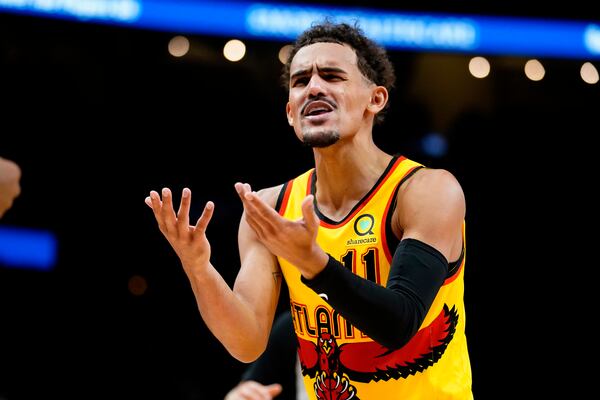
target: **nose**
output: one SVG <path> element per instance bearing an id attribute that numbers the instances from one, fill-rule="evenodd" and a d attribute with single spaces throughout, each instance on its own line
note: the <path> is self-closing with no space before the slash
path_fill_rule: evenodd
<path id="1" fill-rule="evenodd" d="M 307 86 L 308 88 L 308 94 L 311 98 L 320 96 L 325 95 L 326 90 L 324 81 L 319 75 L 315 74 L 311 78 Z"/>

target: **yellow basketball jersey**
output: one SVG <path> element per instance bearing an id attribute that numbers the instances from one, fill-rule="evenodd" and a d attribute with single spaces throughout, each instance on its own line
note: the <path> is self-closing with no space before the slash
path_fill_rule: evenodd
<path id="1" fill-rule="evenodd" d="M 299 270 L 283 258 L 278 259 L 290 292 L 290 304 L 304 377 L 304 383 L 310 399 L 415 400 L 472 399 L 471 384 L 471 371 L 465 334 L 465 313 L 463 300 L 465 253 L 464 247 L 460 259 L 450 264 L 448 275 L 416 335 L 402 349 L 390 350 L 373 341 L 343 318 L 320 296 L 301 282 Z M 320 223 L 317 241 L 322 248 L 354 273 L 383 286 L 387 283 L 393 253 L 399 241 L 391 231 L 391 218 L 396 205 L 396 196 L 400 185 L 423 166 L 403 157 L 394 157 L 375 185 L 342 221 L 332 221 L 318 212 Z M 301 203 L 308 194 L 315 193 L 316 175 L 312 169 L 285 184 L 279 197 L 276 208 L 281 215 L 291 220 L 302 218 Z"/>

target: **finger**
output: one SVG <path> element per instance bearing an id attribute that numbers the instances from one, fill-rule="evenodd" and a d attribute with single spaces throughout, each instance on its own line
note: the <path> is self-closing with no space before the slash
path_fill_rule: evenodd
<path id="1" fill-rule="evenodd" d="M 277 228 L 273 222 L 265 218 L 261 213 L 257 205 L 260 200 L 253 194 L 247 191 L 244 196 L 244 208 L 245 210 L 244 215 L 248 223 L 260 239 L 264 239 L 271 233 L 275 232 Z"/>
<path id="2" fill-rule="evenodd" d="M 245 205 L 247 205 L 247 211 L 256 221 L 265 227 L 270 227 L 274 229 L 278 228 L 284 219 L 280 216 L 278 212 L 276 211 L 259 197 L 256 192 L 248 192 L 244 194 L 245 200 Z"/>
<path id="3" fill-rule="evenodd" d="M 238 193 L 238 194 L 244 189 L 244 185 L 240 182 L 236 182 L 234 185 L 234 187 Z"/>
<path id="4" fill-rule="evenodd" d="M 301 208 L 302 208 L 303 217 L 305 221 L 306 225 L 310 232 L 314 232 L 318 229 L 319 223 L 320 225 L 319 219 L 315 212 L 314 205 L 314 195 L 310 195 L 306 196 L 303 200 Z"/>
<path id="5" fill-rule="evenodd" d="M 240 392 L 244 397 L 245 399 L 258 400 L 270 400 L 273 398 L 266 386 L 260 383 L 253 381 L 248 381 L 246 385 L 245 384 Z"/>
<path id="6" fill-rule="evenodd" d="M 208 201 L 206 204 L 202 213 L 196 224 L 195 229 L 198 232 L 203 233 L 205 232 L 214 212 L 214 204 L 212 201 Z"/>
<path id="7" fill-rule="evenodd" d="M 153 208 L 152 203 L 151 197 L 149 196 L 148 195 L 145 199 L 145 203 L 152 209 Z"/>
<path id="8" fill-rule="evenodd" d="M 253 217 L 253 206 L 250 202 L 246 196 L 250 193 L 250 185 L 238 182 L 234 186 L 242 202 L 244 208 L 244 212 L 243 217 L 246 221 L 253 229 L 257 229 L 257 221 L 255 217 Z"/>
<path id="9" fill-rule="evenodd" d="M 151 207 L 157 220 L 162 223 L 162 218 L 160 213 L 162 205 L 162 202 L 158 193 L 159 192 L 153 191 L 150 192 Z"/>
<path id="10" fill-rule="evenodd" d="M 158 224 L 160 230 L 164 235 L 167 231 L 162 213 L 162 202 L 159 194 L 155 191 L 151 191 L 149 196 L 151 200 L 151 207 L 155 218 Z"/>
<path id="11" fill-rule="evenodd" d="M 159 194 L 156 191 L 152 190 L 149 196 L 152 202 L 153 208 L 160 208 L 160 207 L 162 204 Z"/>
<path id="12" fill-rule="evenodd" d="M 252 228 L 259 238 L 263 238 L 264 236 L 264 230 L 262 226 L 260 224 L 251 214 L 245 211 L 243 215 L 243 217 L 249 226 Z"/>
<path id="13" fill-rule="evenodd" d="M 244 210 L 244 218 L 248 224 L 255 232 L 259 238 L 264 238 L 267 231 L 275 229 L 272 222 L 268 222 L 260 215 L 260 203 L 263 203 L 267 209 L 272 209 L 261 200 L 256 193 L 252 192 L 250 184 L 239 182 L 234 185 L 243 204 Z"/>
<path id="14" fill-rule="evenodd" d="M 234 184 L 234 186 L 237 193 L 242 201 L 243 203 L 245 199 L 244 197 L 245 195 L 248 191 L 246 184 L 245 184 L 238 182 Z"/>
<path id="15" fill-rule="evenodd" d="M 266 388 L 268 394 L 273 397 L 279 395 L 282 391 L 282 385 L 276 383 L 274 384 L 268 385 L 264 388 Z"/>
<path id="16" fill-rule="evenodd" d="M 244 209 L 246 209 L 247 205 L 248 201 L 247 203 L 246 195 L 249 191 L 246 184 L 238 182 L 234 185 L 236 191 L 242 202 Z"/>
<path id="17" fill-rule="evenodd" d="M 169 232 L 175 229 L 176 223 L 176 217 L 175 212 L 173 206 L 172 195 L 170 189 L 166 187 L 162 189 L 162 199 L 163 203 L 162 206 L 161 213 L 165 226 Z"/>
<path id="18" fill-rule="evenodd" d="M 226 396 L 224 400 L 255 400 L 258 398 L 247 391 L 248 382 L 241 382 L 229 392 Z M 258 400 L 262 400 L 259 397 Z"/>
<path id="19" fill-rule="evenodd" d="M 184 233 L 188 232 L 189 228 L 189 215 L 191 200 L 191 192 L 189 188 L 183 188 L 182 195 L 180 205 L 177 215 L 177 222 L 180 233 Z"/>

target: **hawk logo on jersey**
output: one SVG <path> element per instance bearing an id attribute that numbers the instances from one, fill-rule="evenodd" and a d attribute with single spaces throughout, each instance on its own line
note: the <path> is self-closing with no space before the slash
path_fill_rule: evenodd
<path id="1" fill-rule="evenodd" d="M 431 324 L 419 330 L 409 342 L 399 349 L 391 350 L 375 342 L 347 343 L 338 346 L 336 338 L 326 332 L 321 332 L 316 344 L 306 339 L 298 338 L 299 345 L 298 349 L 303 374 L 316 379 L 314 386 L 316 397 L 320 399 L 337 399 L 341 400 L 358 399 L 358 393 L 350 380 L 365 382 L 405 378 L 423 371 L 434 364 L 442 357 L 456 330 L 458 314 L 455 308 L 450 309 L 445 304 L 443 309 Z"/>

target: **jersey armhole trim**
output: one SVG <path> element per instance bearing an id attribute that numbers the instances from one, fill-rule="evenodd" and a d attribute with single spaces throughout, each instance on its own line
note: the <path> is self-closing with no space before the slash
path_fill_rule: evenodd
<path id="1" fill-rule="evenodd" d="M 286 210 L 288 201 L 291 193 L 291 189 L 293 185 L 293 180 L 291 180 L 285 183 L 284 183 L 278 196 L 277 201 L 275 206 L 275 210 L 282 216 L 283 216 Z"/>

